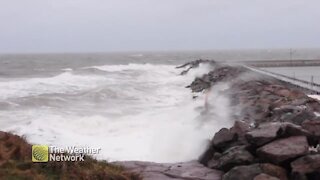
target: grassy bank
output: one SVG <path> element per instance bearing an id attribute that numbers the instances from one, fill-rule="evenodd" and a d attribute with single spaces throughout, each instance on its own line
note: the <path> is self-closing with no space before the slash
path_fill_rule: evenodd
<path id="1" fill-rule="evenodd" d="M 27 143 L 24 139 L 18 136 L 8 133 L 4 132 L 0 132 L 0 179 L 40 179 L 38 180 L 47 179 L 94 179 L 117 180 L 137 180 L 141 179 L 138 175 L 127 172 L 120 166 L 113 165 L 103 161 L 98 161 L 87 156 L 84 162 L 59 162 L 37 163 L 33 163 L 31 160 L 31 145 Z"/>

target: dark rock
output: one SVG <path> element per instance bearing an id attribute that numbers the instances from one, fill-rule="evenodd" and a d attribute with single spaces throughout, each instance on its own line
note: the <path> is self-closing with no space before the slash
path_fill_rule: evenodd
<path id="1" fill-rule="evenodd" d="M 309 155 L 301 157 L 291 163 L 292 171 L 295 172 L 303 174 L 311 173 L 316 171 L 320 172 L 320 154 L 315 154 L 313 155 Z"/>
<path id="2" fill-rule="evenodd" d="M 249 142 L 248 144 L 246 137 L 245 139 L 245 134 L 252 129 L 249 124 L 250 123 L 243 122 L 245 121 L 241 121 L 237 120 L 239 121 L 235 121 L 234 125 L 230 129 L 230 131 L 236 134 L 237 136 L 237 142 L 233 144 L 236 145 L 249 145 Z"/>
<path id="3" fill-rule="evenodd" d="M 305 110 L 301 111 L 302 112 L 292 114 L 291 116 L 286 119 L 283 120 L 289 122 L 290 122 L 300 125 L 306 120 L 313 119 L 315 118 L 315 116 L 314 112 L 306 110 Z"/>
<path id="4" fill-rule="evenodd" d="M 233 168 L 223 176 L 222 180 L 252 180 L 258 176 L 262 174 L 263 174 L 276 178 L 280 180 L 287 180 L 287 178 L 286 171 L 282 168 L 281 167 L 270 164 L 251 164 L 253 165 L 243 166 L 238 166 Z"/>
<path id="5" fill-rule="evenodd" d="M 237 140 L 237 134 L 235 132 L 231 132 L 230 130 L 226 128 L 222 128 L 221 130 L 214 135 L 213 141 L 213 145 L 218 148 L 220 149 L 224 149 L 227 148 L 230 142 Z"/>
<path id="6" fill-rule="evenodd" d="M 299 106 L 307 104 L 310 100 L 307 96 L 303 98 L 298 98 L 300 99 L 297 98 L 292 101 L 291 105 L 295 106 Z"/>
<path id="7" fill-rule="evenodd" d="M 285 169 L 279 166 L 274 165 L 269 163 L 263 163 L 265 164 L 260 164 L 261 170 L 262 168 L 263 173 L 276 177 L 281 180 L 285 180 L 289 179 L 287 177 L 287 173 Z"/>
<path id="8" fill-rule="evenodd" d="M 282 132 L 279 133 L 280 135 L 285 137 L 294 136 L 307 136 L 307 137 L 311 136 L 311 133 L 310 133 L 301 127 L 301 126 L 294 124 L 286 122 L 284 123 L 282 123 L 281 128 Z"/>
<path id="9" fill-rule="evenodd" d="M 273 92 L 277 95 L 286 97 L 290 97 L 290 96 L 292 92 L 293 91 L 291 91 L 287 89 L 283 89 Z"/>
<path id="10" fill-rule="evenodd" d="M 245 134 L 247 135 L 245 136 L 250 143 L 256 146 L 260 146 L 265 144 L 275 139 L 278 135 L 281 128 L 281 123 L 264 123 L 266 124 L 262 124 L 257 128 Z"/>
<path id="11" fill-rule="evenodd" d="M 253 180 L 280 180 L 280 179 L 266 174 L 262 173 L 260 174 L 256 176 L 255 176 Z"/>
<path id="12" fill-rule="evenodd" d="M 199 67 L 199 66 L 201 63 L 206 64 L 206 63 L 211 65 L 215 65 L 217 63 L 213 60 L 204 60 L 200 59 L 198 60 L 192 61 L 176 67 L 177 68 L 184 68 L 188 66 L 190 67 L 188 68 L 195 68 Z"/>
<path id="13" fill-rule="evenodd" d="M 252 180 L 258 175 L 262 173 L 262 169 L 260 168 L 259 164 L 252 164 L 254 165 L 242 166 L 238 166 L 231 169 L 230 171 L 223 175 L 223 180 Z"/>
<path id="14" fill-rule="evenodd" d="M 205 80 L 208 75 L 204 75 L 203 78 L 197 78 L 188 86 L 187 87 L 187 88 L 191 88 L 192 90 L 192 92 L 200 92 L 211 87 L 211 85 L 210 81 L 206 80 L 208 81 Z"/>
<path id="15" fill-rule="evenodd" d="M 314 121 L 308 120 L 306 122 L 305 120 L 302 124 L 302 127 L 312 134 L 313 135 L 319 137 L 320 137 L 320 121 L 312 120 Z"/>
<path id="16" fill-rule="evenodd" d="M 310 111 L 316 112 L 320 113 L 320 101 L 318 100 L 314 100 L 316 99 L 309 98 L 309 101 L 306 105 Z"/>
<path id="17" fill-rule="evenodd" d="M 250 143 L 256 146 L 260 146 L 265 144 L 275 139 L 280 137 L 301 136 L 310 136 L 311 134 L 300 126 L 290 123 L 286 122 L 282 123 L 278 122 L 267 122 L 269 123 L 264 123 L 260 124 L 257 128 L 250 131 L 246 133 L 246 136 L 245 136 Z"/>
<path id="18" fill-rule="evenodd" d="M 218 82 L 232 81 L 233 80 L 238 77 L 239 77 L 239 75 L 247 71 L 248 70 L 243 67 L 239 66 L 230 66 L 219 64 L 218 66 L 217 64 L 215 70 L 211 71 L 207 74 L 199 78 L 197 78 L 193 81 L 189 87 L 190 87 L 193 92 L 200 92 L 208 88 L 212 85 Z"/>
<path id="19" fill-rule="evenodd" d="M 230 131 L 238 135 L 238 137 L 244 136 L 246 132 L 248 132 L 251 128 L 249 124 L 242 121 L 235 121 L 235 122 L 232 128 L 230 128 Z"/>
<path id="20" fill-rule="evenodd" d="M 209 164 L 209 161 L 212 160 L 215 154 L 219 154 L 214 147 L 213 143 L 211 142 L 205 152 L 199 157 L 198 161 L 202 164 L 206 166 L 211 168 Z M 215 162 L 210 163 L 212 164 Z"/>
<path id="21" fill-rule="evenodd" d="M 129 161 L 125 161 L 123 162 L 117 162 L 114 164 L 120 165 L 125 168 L 130 172 L 138 173 L 144 178 L 142 179 L 153 180 L 189 180 L 193 179 L 200 180 L 220 180 L 222 176 L 223 172 L 216 170 L 207 168 L 195 161 L 180 163 L 169 164 L 169 163 L 164 164 L 147 162 Z"/>
<path id="22" fill-rule="evenodd" d="M 215 168 L 222 170 L 226 172 L 227 171 L 234 167 L 234 166 L 245 165 L 251 164 L 254 160 L 254 157 L 247 151 L 245 146 L 235 146 L 237 147 L 233 147 L 224 152 L 222 155 L 218 160 L 217 167 Z"/>
<path id="23" fill-rule="evenodd" d="M 214 156 L 214 155 L 216 152 L 216 151 L 212 143 L 211 143 L 203 154 L 200 156 L 198 161 L 202 164 L 206 166 L 210 167 L 208 163 Z"/>
<path id="24" fill-rule="evenodd" d="M 170 166 L 170 168 L 165 173 L 167 176 L 177 178 L 186 179 L 190 179 L 209 180 L 220 180 L 222 175 L 222 172 L 217 170 L 211 169 L 209 169 L 200 164 L 196 162 L 190 162 L 186 163 L 181 163 Z"/>
<path id="25" fill-rule="evenodd" d="M 279 114 L 288 113 L 298 113 L 306 109 L 306 107 L 300 106 L 287 105 L 283 105 L 274 109 L 274 112 Z"/>
<path id="26" fill-rule="evenodd" d="M 299 156 L 306 155 L 308 152 L 309 147 L 306 136 L 292 136 L 294 137 L 290 137 L 283 139 L 276 140 L 270 143 L 265 145 L 257 150 L 257 153 L 259 157 L 266 161 L 276 163 L 276 164 L 280 163 L 289 159 L 295 158 Z"/>
<path id="27" fill-rule="evenodd" d="M 215 154 L 217 154 L 217 150 L 221 152 L 225 150 L 231 146 L 233 146 L 232 142 L 235 142 L 237 139 L 237 134 L 233 131 L 230 130 L 226 128 L 222 128 L 220 131 L 215 134 L 213 139 L 211 143 L 205 152 L 200 156 L 199 161 L 202 164 L 207 166 L 211 168 L 215 166 L 216 161 L 213 160 L 214 153 Z M 210 164 L 209 162 L 210 160 Z"/>
<path id="28" fill-rule="evenodd" d="M 219 160 L 215 158 L 210 159 L 207 163 L 207 167 L 213 169 L 217 169 L 217 168 L 219 165 Z"/>

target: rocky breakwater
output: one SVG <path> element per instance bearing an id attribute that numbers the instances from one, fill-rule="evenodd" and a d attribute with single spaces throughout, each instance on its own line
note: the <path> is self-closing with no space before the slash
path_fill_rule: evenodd
<path id="1" fill-rule="evenodd" d="M 253 72 L 242 66 L 232 66 L 220 64 L 216 64 L 214 69 L 201 77 L 196 78 L 188 87 L 194 92 L 201 92 L 209 88 L 213 89 L 217 83 L 227 83 L 229 88 L 219 92 L 230 97 L 234 125 L 230 128 L 224 128 L 215 134 L 211 141 L 210 145 L 203 155 L 200 157 L 199 162 L 209 168 L 224 171 L 222 179 L 227 180 L 255 180 L 278 179 L 282 180 L 291 179 L 297 180 L 320 179 L 320 151 L 319 147 L 320 139 L 320 105 L 319 101 L 308 97 L 304 92 L 285 82 Z"/>
<path id="2" fill-rule="evenodd" d="M 221 83 L 229 85 L 227 89 L 220 91 L 221 95 L 228 96 L 231 102 L 232 118 L 234 125 L 230 128 L 223 128 L 214 135 L 207 149 L 201 156 L 198 161 L 170 164 L 162 164 L 147 162 L 116 162 L 130 171 L 140 174 L 145 179 L 151 179 L 168 180 L 173 179 L 192 180 L 215 179 L 232 180 L 287 180 L 292 179 L 297 180 L 320 179 L 320 155 L 319 151 L 320 131 L 320 104 L 317 100 L 310 98 L 299 88 L 285 82 L 253 72 L 242 66 L 232 66 L 206 60 L 199 60 L 176 67 L 183 68 L 181 75 L 184 75 L 203 64 L 207 64 L 213 70 L 196 79 L 187 87 L 196 93 L 208 92 Z M 215 99 L 208 98 L 212 101 Z"/>

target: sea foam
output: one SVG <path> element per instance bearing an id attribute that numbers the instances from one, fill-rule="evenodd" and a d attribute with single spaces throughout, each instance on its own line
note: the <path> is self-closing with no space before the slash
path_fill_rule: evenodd
<path id="1" fill-rule="evenodd" d="M 53 106 L 48 103 L 40 105 L 16 108 L 2 113 L 1 124 L 2 130 L 9 131 L 25 136 L 30 143 L 54 145 L 58 147 L 75 146 L 84 146 L 94 148 L 101 148 L 101 153 L 96 158 L 113 161 L 124 160 L 138 160 L 160 162 L 177 162 L 197 159 L 205 149 L 208 142 L 215 132 L 222 127 L 231 126 L 228 97 L 222 96 L 219 91 L 229 86 L 225 84 L 217 85 L 212 90 L 209 95 L 211 111 L 204 109 L 204 98 L 200 93 L 198 99 L 193 99 L 190 90 L 184 87 L 191 83 L 195 77 L 208 72 L 210 68 L 206 66 L 201 66 L 184 76 L 179 75 L 180 71 L 169 65 L 135 64 L 128 65 L 110 65 L 93 67 L 100 70 L 113 73 L 106 75 L 92 75 L 78 74 L 72 71 L 65 72 L 55 77 L 43 78 L 34 78 L 4 83 L 0 82 L 1 99 L 16 98 L 15 102 L 22 104 L 19 98 L 28 99 L 32 102 L 37 98 L 44 96 L 44 101 L 52 101 L 53 97 L 64 99 L 65 103 L 58 106 Z M 5 93 L 4 89 L 9 90 Z"/>

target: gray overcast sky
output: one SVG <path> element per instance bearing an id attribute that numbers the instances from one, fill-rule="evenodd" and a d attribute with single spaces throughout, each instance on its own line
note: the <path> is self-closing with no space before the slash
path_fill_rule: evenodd
<path id="1" fill-rule="evenodd" d="M 109 51 L 156 50 L 190 50 L 213 49 L 261 48 L 318 48 L 320 44 L 320 9 L 320 0 L 315 0 L 0 0 L 0 52 L 86 52 Z"/>

